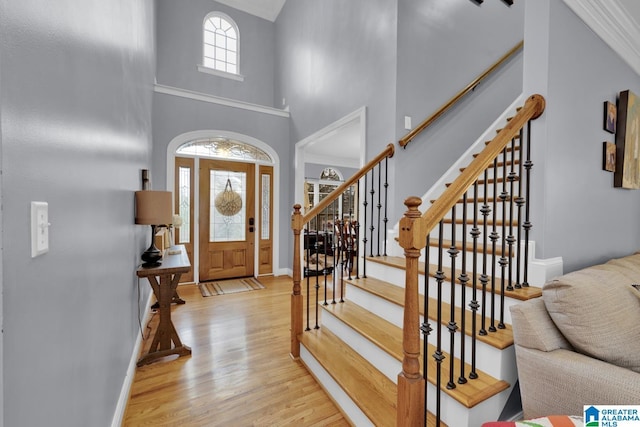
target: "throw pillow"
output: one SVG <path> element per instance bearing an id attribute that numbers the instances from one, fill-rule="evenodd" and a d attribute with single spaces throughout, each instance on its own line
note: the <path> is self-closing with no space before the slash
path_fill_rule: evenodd
<path id="1" fill-rule="evenodd" d="M 620 266 L 605 264 L 573 272 L 545 284 L 543 288 L 543 297 L 545 305 L 554 323 L 575 349 L 579 352 L 615 365 L 640 372 L 640 299 L 631 297 L 632 288 L 630 278 L 634 274 Z"/>
<path id="2" fill-rule="evenodd" d="M 577 427 L 575 426 L 581 427 L 584 425 L 581 417 L 571 416 L 550 416 L 528 420 L 512 422 L 488 422 L 483 424 L 482 427 Z"/>

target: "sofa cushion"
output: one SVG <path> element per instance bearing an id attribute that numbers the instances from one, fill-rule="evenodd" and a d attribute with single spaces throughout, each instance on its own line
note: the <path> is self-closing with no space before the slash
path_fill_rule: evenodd
<path id="1" fill-rule="evenodd" d="M 562 335 L 552 320 L 548 313 L 542 298 L 536 298 L 511 306 L 510 310 L 512 318 L 513 332 L 514 340 L 518 345 L 547 352 L 561 348 L 568 349 L 572 349 L 571 345 L 567 342 L 566 338 Z"/>
<path id="2" fill-rule="evenodd" d="M 543 299 L 550 316 L 560 331 L 578 352 L 591 356 L 618 366 L 640 372 L 640 299 L 631 296 L 635 290 L 631 285 L 640 272 L 636 266 L 632 269 L 623 265 L 631 259 L 621 263 L 609 263 L 573 272 L 545 284 L 543 288 Z M 636 261 L 640 262 L 640 256 L 634 256 Z"/>

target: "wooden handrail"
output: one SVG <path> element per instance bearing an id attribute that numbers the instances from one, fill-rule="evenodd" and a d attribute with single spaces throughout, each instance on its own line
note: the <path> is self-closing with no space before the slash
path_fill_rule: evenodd
<path id="1" fill-rule="evenodd" d="M 433 114 L 399 140 L 399 145 L 405 147 L 409 142 L 446 112 L 462 98 L 471 91 L 488 76 L 505 62 L 513 55 L 523 47 L 525 41 L 521 41 L 511 49 L 490 67 L 470 83 L 442 106 Z"/>
<path id="2" fill-rule="evenodd" d="M 352 185 L 365 175 L 383 159 L 389 157 L 389 158 L 393 157 L 395 149 L 393 144 L 388 144 L 384 150 L 364 166 L 350 178 L 330 193 L 321 201 L 302 217 L 302 225 L 307 223 L 325 209 Z"/>
<path id="3" fill-rule="evenodd" d="M 537 119 L 545 109 L 545 100 L 543 96 L 535 94 L 529 97 L 522 108 L 518 112 L 485 148 L 454 181 L 418 220 L 413 224 L 411 236 L 412 241 L 408 247 L 424 247 L 424 241 L 427 235 L 451 209 L 475 181 L 482 172 L 487 168 L 506 146 L 519 132 L 529 120 Z"/>

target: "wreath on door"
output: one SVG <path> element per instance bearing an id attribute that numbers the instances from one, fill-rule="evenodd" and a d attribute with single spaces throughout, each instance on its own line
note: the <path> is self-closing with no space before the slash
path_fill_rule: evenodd
<path id="1" fill-rule="evenodd" d="M 233 191 L 230 180 L 231 179 L 227 179 L 227 182 L 223 191 L 216 196 L 215 201 L 215 207 L 218 212 L 223 215 L 228 217 L 236 215 L 242 208 L 242 200 L 241 195 L 234 191 Z"/>

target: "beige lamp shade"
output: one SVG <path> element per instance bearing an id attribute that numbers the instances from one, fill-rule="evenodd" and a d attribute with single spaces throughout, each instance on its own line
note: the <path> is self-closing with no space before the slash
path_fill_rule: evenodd
<path id="1" fill-rule="evenodd" d="M 145 191 L 135 191 L 136 210 L 135 221 L 136 224 L 154 225 L 160 225 L 171 224 L 173 219 L 172 198 L 172 193 L 167 191 L 157 191 L 145 190 Z"/>

